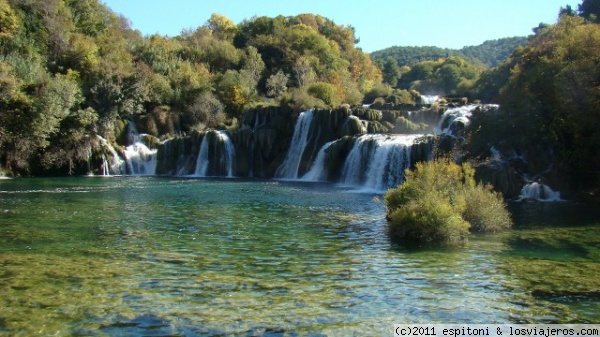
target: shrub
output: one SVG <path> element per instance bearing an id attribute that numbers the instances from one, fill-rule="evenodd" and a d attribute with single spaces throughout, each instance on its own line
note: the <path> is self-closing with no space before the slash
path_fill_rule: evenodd
<path id="1" fill-rule="evenodd" d="M 308 88 L 307 92 L 312 96 L 321 100 L 326 104 L 331 107 L 337 107 L 340 103 L 336 97 L 336 89 L 332 84 L 323 82 L 316 82 L 318 83 L 311 84 Z"/>
<path id="2" fill-rule="evenodd" d="M 440 242 L 445 243 L 457 243 L 463 241 L 471 231 L 488 232 L 495 232 L 509 228 L 512 223 L 500 194 L 493 192 L 490 186 L 477 185 L 474 178 L 474 170 L 470 164 L 458 165 L 447 159 L 439 159 L 431 162 L 417 163 L 414 171 L 407 170 L 405 182 L 396 188 L 390 189 L 383 198 L 388 210 L 389 232 L 393 239 L 407 239 L 422 243 Z"/>
<path id="3" fill-rule="evenodd" d="M 471 224 L 471 231 L 484 232 L 496 232 L 510 228 L 512 222 L 509 214 L 504 208 L 504 202 L 501 193 L 493 192 L 491 185 L 477 185 L 466 190 L 465 196 L 466 208 L 463 214 L 463 218 Z"/>
<path id="4" fill-rule="evenodd" d="M 431 192 L 427 192 L 423 196 L 409 201 L 402 207 L 398 208 L 388 216 L 390 223 L 390 236 L 397 238 L 405 238 L 414 240 L 421 243 L 439 242 L 452 243 L 458 243 L 463 241 L 469 232 L 469 224 L 456 212 L 454 208 L 441 193 Z"/>
<path id="5" fill-rule="evenodd" d="M 289 107 L 295 111 L 304 111 L 308 109 L 315 108 L 327 108 L 326 103 L 322 100 L 313 96 L 308 93 L 305 88 L 293 88 L 290 90 L 281 97 L 281 105 Z"/>

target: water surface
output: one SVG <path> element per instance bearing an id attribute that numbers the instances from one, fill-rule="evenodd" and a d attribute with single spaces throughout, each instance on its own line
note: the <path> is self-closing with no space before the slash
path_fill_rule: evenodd
<path id="1" fill-rule="evenodd" d="M 512 204 L 517 226 L 509 233 L 472 236 L 464 248 L 410 249 L 391 243 L 386 234 L 385 208 L 373 195 L 356 193 L 332 185 L 266 181 L 114 177 L 110 178 L 28 179 L 0 180 L 0 335 L 117 336 L 323 336 L 390 335 L 393 323 L 600 323 L 600 223 L 598 213 L 574 204 Z"/>

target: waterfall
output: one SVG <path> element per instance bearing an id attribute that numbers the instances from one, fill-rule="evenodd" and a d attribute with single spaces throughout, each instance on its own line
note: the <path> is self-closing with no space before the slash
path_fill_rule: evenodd
<path id="1" fill-rule="evenodd" d="M 436 129 L 436 133 L 443 133 L 448 134 L 454 136 L 458 136 L 458 131 L 459 131 L 470 124 L 470 118 L 474 109 L 478 105 L 467 105 L 469 106 L 464 106 L 452 108 L 448 109 L 442 116 L 440 120 Z"/>
<path id="2" fill-rule="evenodd" d="M 194 175 L 201 177 L 206 177 L 208 172 L 209 160 L 208 152 L 209 142 L 207 135 L 205 135 L 202 141 L 199 152 L 196 165 L 196 170 Z"/>
<path id="3" fill-rule="evenodd" d="M 365 135 L 358 138 L 348 155 L 342 169 L 342 181 L 343 185 L 356 186 L 362 185 L 363 179 L 363 172 L 367 172 L 365 167 L 368 163 L 367 161 L 371 152 L 371 146 L 374 144 L 370 141 L 377 135 Z"/>
<path id="4" fill-rule="evenodd" d="M 275 175 L 277 178 L 294 179 L 298 179 L 298 171 L 304 151 L 308 142 L 310 128 L 313 116 L 313 112 L 311 109 L 300 114 L 294 130 L 291 144 L 284 161 L 277 170 Z"/>
<path id="5" fill-rule="evenodd" d="M 99 135 L 97 137 L 104 148 L 110 152 L 110 157 L 107 161 L 106 153 L 102 153 L 103 162 L 101 168 L 104 176 L 116 175 L 120 175 L 124 174 L 126 170 L 125 163 L 120 157 L 116 150 L 111 146 L 107 140 Z"/>
<path id="6" fill-rule="evenodd" d="M 126 159 L 128 171 L 130 175 L 138 176 L 147 175 L 155 175 L 157 163 L 157 149 L 150 149 L 144 144 L 140 142 L 136 142 L 126 148 L 124 152 Z"/>
<path id="7" fill-rule="evenodd" d="M 110 176 L 110 167 L 106 158 L 105 154 L 103 152 L 102 157 L 102 165 L 101 167 L 103 176 Z"/>
<path id="8" fill-rule="evenodd" d="M 421 102 L 421 104 L 428 105 L 430 105 L 436 102 L 439 98 L 439 96 L 437 95 L 422 95 L 420 96 Z"/>
<path id="9" fill-rule="evenodd" d="M 371 190 L 382 191 L 400 184 L 404 179 L 404 173 L 406 169 L 411 167 L 412 163 L 411 149 L 416 139 L 423 135 L 389 135 L 371 134 L 358 137 L 347 157 L 342 170 L 342 175 L 341 184 L 349 186 L 359 186 Z"/>
<path id="10" fill-rule="evenodd" d="M 221 131 L 209 131 L 204 136 L 201 143 L 196 165 L 194 176 L 200 177 L 219 176 L 234 177 L 235 150 L 232 142 L 225 132 Z"/>
<path id="11" fill-rule="evenodd" d="M 390 137 L 383 139 L 377 141 L 377 146 L 370 162 L 369 169 L 367 173 L 365 186 L 378 190 L 384 190 L 398 185 L 404 181 L 404 173 L 406 169 L 410 168 L 411 164 L 411 147 L 414 141 L 417 136 L 412 135 L 410 136 L 404 136 Z"/>
<path id="12" fill-rule="evenodd" d="M 157 160 L 157 150 L 148 148 L 142 141 L 142 137 L 137 130 L 133 122 L 129 121 L 129 126 L 128 141 L 132 145 L 127 146 L 124 152 L 126 160 L 128 172 L 131 175 L 137 176 L 154 175 L 156 174 Z"/>
<path id="13" fill-rule="evenodd" d="M 531 182 L 524 186 L 518 199 L 519 201 L 526 200 L 549 201 L 562 201 L 560 194 L 560 192 L 552 190 L 549 186 L 536 182 Z"/>
<path id="14" fill-rule="evenodd" d="M 315 182 L 322 181 L 327 181 L 327 173 L 325 165 L 325 161 L 327 149 L 334 143 L 333 141 L 325 144 L 320 150 L 315 160 L 310 169 L 307 173 L 302 176 L 301 180 L 306 181 L 311 181 Z"/>

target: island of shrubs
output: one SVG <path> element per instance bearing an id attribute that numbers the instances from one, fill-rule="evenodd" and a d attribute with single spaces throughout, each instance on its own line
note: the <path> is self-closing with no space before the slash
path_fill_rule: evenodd
<path id="1" fill-rule="evenodd" d="M 471 165 L 467 163 L 460 165 L 446 159 L 437 159 L 430 162 L 422 162 L 417 164 L 414 170 L 407 170 L 405 182 L 395 188 L 389 190 L 383 198 L 387 207 L 387 214 L 390 234 L 393 239 L 421 243 L 434 243 L 455 244 L 463 242 L 470 232 L 495 232 L 507 229 L 513 225 L 501 194 L 493 191 L 490 185 L 477 184 L 474 177 L 475 171 Z"/>

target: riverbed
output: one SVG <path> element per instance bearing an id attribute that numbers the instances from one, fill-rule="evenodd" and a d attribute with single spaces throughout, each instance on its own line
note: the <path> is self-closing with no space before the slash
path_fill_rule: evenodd
<path id="1" fill-rule="evenodd" d="M 600 217 L 597 209 L 574 203 L 510 203 L 516 228 L 503 234 L 471 235 L 464 247 L 410 247 L 391 242 L 386 233 L 385 208 L 378 194 L 360 193 L 337 185 L 264 180 L 127 177 L 1 179 L 0 183 L 0 336 L 52 335 L 65 336 L 230 336 L 319 336 L 390 335 L 394 323 L 600 323 Z"/>

